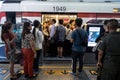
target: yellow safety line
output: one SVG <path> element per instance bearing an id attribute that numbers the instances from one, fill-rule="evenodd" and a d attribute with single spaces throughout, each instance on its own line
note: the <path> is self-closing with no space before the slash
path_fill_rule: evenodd
<path id="1" fill-rule="evenodd" d="M 39 68 L 73 68 L 70 66 L 39 66 Z M 88 67 L 84 66 L 83 68 L 87 69 L 88 68 L 97 68 L 95 67 Z"/>

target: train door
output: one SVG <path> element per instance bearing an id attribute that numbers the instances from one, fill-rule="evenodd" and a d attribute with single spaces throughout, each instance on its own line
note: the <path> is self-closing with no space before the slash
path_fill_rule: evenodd
<path id="1" fill-rule="evenodd" d="M 75 20 L 77 18 L 77 14 L 46 14 L 46 13 L 44 13 L 42 14 L 42 22 L 44 27 L 44 22 L 47 22 L 50 21 L 51 19 L 55 19 L 56 20 L 56 27 L 58 25 L 58 21 L 59 19 L 63 19 L 64 23 L 63 23 L 63 26 L 66 26 L 67 24 L 69 24 L 70 20 Z M 48 56 L 48 57 L 56 57 L 57 56 L 57 46 L 55 45 L 53 47 L 51 45 L 49 45 L 49 47 L 47 47 L 47 52 L 48 54 L 46 54 L 46 50 L 44 51 L 45 52 L 44 55 Z M 66 47 L 65 47 L 65 43 L 63 48 L 63 55 L 65 58 L 66 56 L 70 56 L 70 54 L 66 52 Z M 50 26 L 50 25 L 49 25 Z M 50 44 L 50 43 L 49 44 Z M 56 47 L 55 46 L 56 46 Z"/>
<path id="2" fill-rule="evenodd" d="M 57 24 L 59 19 L 63 19 L 64 21 L 64 23 L 68 23 L 71 19 L 74 20 L 77 18 L 77 14 L 42 14 L 42 22 L 47 21 L 52 19 L 56 19 L 57 22 Z"/>

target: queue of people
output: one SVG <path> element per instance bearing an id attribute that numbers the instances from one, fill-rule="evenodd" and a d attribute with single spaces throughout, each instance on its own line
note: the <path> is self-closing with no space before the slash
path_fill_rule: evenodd
<path id="1" fill-rule="evenodd" d="M 55 26 L 56 20 L 54 19 L 53 18 L 50 22 L 48 21 L 44 23 L 42 29 L 39 27 L 41 27 L 41 23 L 37 20 L 34 20 L 33 25 L 34 26 L 33 31 L 32 29 L 32 25 L 28 22 L 24 22 L 23 24 L 23 28 L 21 36 L 21 46 L 23 57 L 23 62 L 24 74 L 26 78 L 34 78 L 39 72 L 39 63 L 40 57 L 43 50 L 44 56 L 49 56 L 49 48 L 52 54 L 53 53 L 55 49 L 57 53 L 56 56 L 62 59 L 63 55 L 65 49 L 68 54 L 71 52 L 72 62 L 72 75 L 81 75 L 81 74 L 83 67 L 83 60 L 85 51 L 87 46 L 83 45 L 84 44 L 82 43 L 87 44 L 88 36 L 87 32 L 83 29 L 82 28 L 82 24 L 83 20 L 80 18 L 75 19 L 77 20 L 71 20 L 70 23 L 65 26 L 63 24 L 63 19 L 59 19 L 58 22 L 60 24 L 56 25 Z M 120 52 L 119 48 L 120 42 L 120 32 L 117 32 L 118 25 L 118 21 L 115 19 L 111 19 L 106 21 L 105 20 L 104 26 L 106 33 L 105 31 L 104 37 L 100 38 L 102 41 L 99 47 L 98 46 L 98 51 L 95 53 L 97 54 L 96 58 L 98 62 L 97 61 L 97 66 L 102 68 L 102 72 L 100 78 L 100 80 L 120 80 L 120 68 L 119 70 L 120 64 Z M 13 33 L 13 28 L 11 23 L 10 22 L 6 22 L 2 27 L 2 33 L 1 38 L 5 43 L 6 51 L 6 55 L 10 62 L 10 72 L 11 78 L 17 78 L 17 76 L 14 71 L 14 66 L 15 62 L 9 57 L 8 52 L 9 51 L 16 46 L 15 41 L 16 38 L 17 40 L 17 34 Z M 79 66 L 77 71 L 77 69 L 77 59 L 79 59 Z M 53 42 L 52 39 L 57 40 Z M 67 47 L 64 46 L 68 45 L 67 46 Z M 54 37 L 57 36 L 56 38 Z M 107 32 L 107 36 L 106 34 Z M 69 44 L 69 48 L 68 46 Z"/>

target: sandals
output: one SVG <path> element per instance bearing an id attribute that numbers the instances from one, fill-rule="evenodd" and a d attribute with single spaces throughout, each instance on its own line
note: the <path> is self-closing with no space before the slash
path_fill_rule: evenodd
<path id="1" fill-rule="evenodd" d="M 11 77 L 9 78 L 13 79 L 17 79 L 18 78 L 17 74 L 14 74 L 9 76 Z"/>
<path id="2" fill-rule="evenodd" d="M 11 78 L 9 79 L 15 79 L 19 78 L 15 75 L 13 75 L 9 77 Z"/>

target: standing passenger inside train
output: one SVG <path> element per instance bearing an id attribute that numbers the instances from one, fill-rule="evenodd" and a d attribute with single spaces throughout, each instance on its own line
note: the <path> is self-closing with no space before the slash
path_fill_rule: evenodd
<path id="1" fill-rule="evenodd" d="M 80 18 L 78 18 L 75 20 L 76 28 L 72 33 L 71 38 L 71 42 L 73 43 L 72 48 L 72 61 L 73 59 L 72 66 L 72 73 L 70 74 L 75 75 L 76 75 L 77 70 L 76 72 L 77 66 L 77 59 L 79 59 L 79 66 L 78 71 L 78 75 L 81 76 L 81 74 L 83 67 L 83 58 L 86 48 L 86 46 L 83 46 L 82 43 L 85 42 L 87 43 L 88 36 L 86 31 L 81 28 L 81 27 L 83 20 Z"/>
<path id="2" fill-rule="evenodd" d="M 51 56 L 55 56 L 57 51 L 56 52 L 57 47 L 56 49 L 56 43 L 53 37 L 55 36 L 56 30 L 56 25 L 55 27 L 56 20 L 54 19 L 51 20 L 50 33 L 50 39 L 49 37 L 50 43 L 50 47 L 49 48 Z"/>
<path id="3" fill-rule="evenodd" d="M 8 50 L 9 51 L 15 48 L 15 40 L 17 37 L 17 35 L 13 33 L 13 28 L 12 23 L 8 22 L 7 22 L 2 26 L 1 39 L 1 40 L 5 42 L 5 47 L 7 60 L 8 58 L 10 62 L 10 75 L 11 79 L 16 78 L 17 78 L 17 77 L 14 71 L 14 63 L 15 63 L 12 57 L 11 58 L 12 54 L 10 55 L 8 54 Z"/>
<path id="4" fill-rule="evenodd" d="M 44 52 L 44 56 L 48 56 L 49 48 L 49 35 L 50 37 L 49 28 L 49 21 L 47 21 L 43 23 L 43 29 L 44 41 L 44 46 L 43 44 L 44 49 L 43 54 Z"/>
<path id="5" fill-rule="evenodd" d="M 23 27 L 22 36 L 21 40 L 22 38 L 22 49 L 24 61 L 23 60 L 24 73 L 25 77 L 32 78 L 34 78 L 33 66 L 34 58 L 36 58 L 36 57 L 35 42 L 33 34 L 31 33 L 32 27 L 30 23 L 28 22 L 24 22 Z"/>
<path id="6" fill-rule="evenodd" d="M 56 29 L 56 31 L 58 35 L 57 45 L 57 49 L 58 55 L 56 55 L 60 58 L 64 57 L 63 56 L 63 49 L 65 37 L 66 31 L 65 27 L 63 25 L 63 19 L 59 19 L 59 24 Z"/>
<path id="7" fill-rule="evenodd" d="M 71 47 L 72 49 L 72 43 L 70 42 L 72 30 L 71 31 L 70 26 L 69 23 L 66 27 L 66 31 L 65 44 L 65 50 L 64 48 L 65 52 L 66 57 L 67 56 L 71 56 L 71 51 L 72 53 Z"/>
<path id="8" fill-rule="evenodd" d="M 101 80 L 120 80 L 120 68 L 119 70 L 120 66 L 120 32 L 117 32 L 118 25 L 118 21 L 115 19 L 110 19 L 107 25 L 109 33 L 103 40 L 100 46 L 99 47 L 98 59 L 97 66 L 101 66 L 101 67 L 103 66 L 101 78 Z M 101 60 L 103 57 L 104 54 L 104 61 L 102 64 Z"/>
<path id="9" fill-rule="evenodd" d="M 41 25 L 39 21 L 38 20 L 34 20 L 33 25 L 34 25 L 33 32 L 32 32 L 34 36 L 35 40 L 35 47 L 36 51 L 37 55 L 36 53 L 36 59 L 35 57 L 34 62 L 33 69 L 34 69 L 36 76 L 39 72 L 39 64 L 40 56 L 42 56 L 42 45 L 43 39 L 43 35 L 41 31 L 39 29 Z"/>

